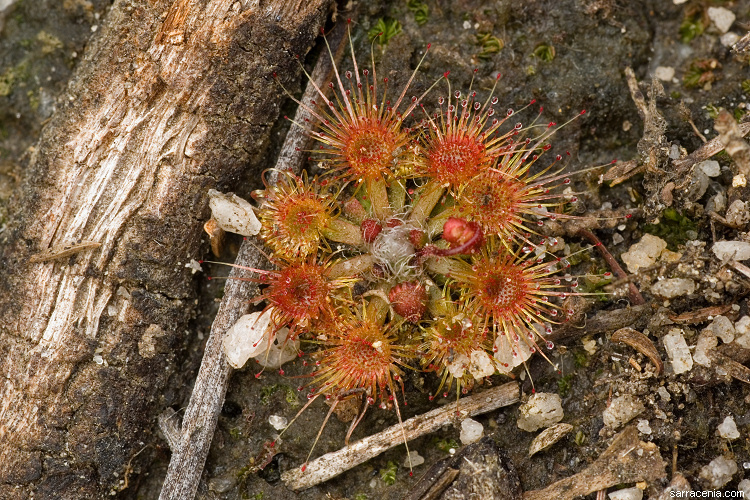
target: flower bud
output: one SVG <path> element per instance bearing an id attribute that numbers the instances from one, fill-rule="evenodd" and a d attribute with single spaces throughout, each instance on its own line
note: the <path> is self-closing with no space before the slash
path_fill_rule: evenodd
<path id="1" fill-rule="evenodd" d="M 415 323 L 421 319 L 426 311 L 427 307 L 427 293 L 425 289 L 418 281 L 400 283 L 391 288 L 388 297 L 395 312 L 410 322 Z"/>
<path id="2" fill-rule="evenodd" d="M 477 223 L 454 217 L 449 217 L 444 224 L 443 233 L 443 239 L 449 243 L 452 248 L 466 246 L 466 248 L 462 248 L 462 253 L 472 253 L 480 247 L 484 240 L 481 228 Z"/>

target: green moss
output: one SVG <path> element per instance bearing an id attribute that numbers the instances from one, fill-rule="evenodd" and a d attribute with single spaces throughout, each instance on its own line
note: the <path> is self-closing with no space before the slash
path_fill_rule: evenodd
<path id="1" fill-rule="evenodd" d="M 719 112 L 719 110 L 716 106 L 712 104 L 708 104 L 706 107 L 706 110 L 710 118 L 715 120 L 718 116 Z"/>
<path id="2" fill-rule="evenodd" d="M 716 59 L 699 59 L 698 60 L 692 61 L 683 78 L 683 85 L 687 88 L 697 88 L 716 81 L 717 77 L 713 70 L 720 70 L 721 66 Z"/>
<path id="3" fill-rule="evenodd" d="M 283 391 L 285 401 L 293 407 L 299 406 L 299 402 L 296 391 L 290 386 L 283 384 L 274 384 L 272 385 L 264 386 L 261 390 L 261 395 L 260 402 L 264 405 L 269 405 L 272 395 L 279 391 Z"/>
<path id="4" fill-rule="evenodd" d="M 703 33 L 705 29 L 700 15 L 685 17 L 679 28 L 680 39 L 683 43 L 687 44 L 695 38 Z"/>
<path id="5" fill-rule="evenodd" d="M 658 236 L 666 241 L 669 249 L 673 251 L 677 250 L 678 246 L 695 237 L 698 227 L 696 223 L 683 215 L 673 208 L 667 208 L 661 215 L 658 224 L 647 224 L 643 227 L 645 232 Z"/>
<path id="6" fill-rule="evenodd" d="M 429 9 L 428 5 L 420 0 L 407 0 L 407 8 L 414 14 L 416 23 L 421 26 L 427 23 L 429 19 Z"/>
<path id="7" fill-rule="evenodd" d="M 29 105 L 32 110 L 37 111 L 38 108 L 40 103 L 39 98 L 34 92 L 30 90 L 30 91 L 27 92 L 27 97 L 29 101 Z"/>
<path id="8" fill-rule="evenodd" d="M 380 477 L 386 485 L 391 486 L 396 483 L 396 475 L 398 468 L 397 464 L 393 461 L 389 461 L 386 466 L 380 472 Z"/>
<path id="9" fill-rule="evenodd" d="M 367 500 L 370 498 L 364 493 L 358 493 L 354 495 L 354 500 Z"/>
<path id="10" fill-rule="evenodd" d="M 588 366 L 589 362 L 588 356 L 586 352 L 581 350 L 577 350 L 573 353 L 574 359 L 574 365 L 578 368 L 580 368 Z"/>
<path id="11" fill-rule="evenodd" d="M 15 84 L 28 78 L 28 60 L 25 59 L 17 65 L 11 68 L 8 68 L 0 77 L 0 96 L 9 96 L 13 90 Z"/>
<path id="12" fill-rule="evenodd" d="M 46 55 L 63 48 L 63 43 L 56 37 L 44 31 L 40 31 L 36 37 L 37 42 L 39 42 L 42 54 Z"/>
<path id="13" fill-rule="evenodd" d="M 601 301 L 609 301 L 609 295 L 604 291 L 604 287 L 612 282 L 612 274 L 606 275 L 607 271 L 604 269 L 598 269 L 593 273 L 587 274 L 583 279 L 578 281 L 581 285 L 581 291 L 586 294 L 590 294 Z"/>
<path id="14" fill-rule="evenodd" d="M 750 79 L 746 79 L 741 82 L 741 87 L 744 93 L 750 94 Z"/>
<path id="15" fill-rule="evenodd" d="M 450 449 L 455 450 L 460 446 L 454 439 L 440 439 L 434 438 L 433 443 L 437 448 L 446 453 L 450 453 Z"/>
<path id="16" fill-rule="evenodd" d="M 374 40 L 381 46 L 386 46 L 390 39 L 401 33 L 402 29 L 401 23 L 398 20 L 389 18 L 379 18 L 374 26 L 371 27 L 368 31 L 368 37 L 370 41 Z"/>
<path id="17" fill-rule="evenodd" d="M 570 392 L 572 386 L 573 374 L 569 374 L 562 377 L 558 380 L 558 392 L 561 397 L 566 397 Z"/>

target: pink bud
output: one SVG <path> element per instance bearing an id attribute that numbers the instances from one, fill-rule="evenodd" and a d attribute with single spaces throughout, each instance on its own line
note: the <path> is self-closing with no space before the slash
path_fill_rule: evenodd
<path id="1" fill-rule="evenodd" d="M 468 253 L 466 250 L 473 250 L 479 247 L 483 241 L 483 234 L 481 228 L 477 223 L 454 217 L 449 217 L 444 224 L 443 233 L 443 239 L 449 242 L 452 248 L 462 246 L 471 243 L 472 248 L 463 250 Z"/>

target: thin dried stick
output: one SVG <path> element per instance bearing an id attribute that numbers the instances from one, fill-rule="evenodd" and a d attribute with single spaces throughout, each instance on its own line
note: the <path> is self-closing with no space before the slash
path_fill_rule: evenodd
<path id="1" fill-rule="evenodd" d="M 722 141 L 722 137 L 716 137 L 699 148 L 684 158 L 679 159 L 672 162 L 678 173 L 685 172 L 693 165 L 707 159 L 725 149 L 725 145 Z M 739 135 L 744 136 L 750 133 L 750 122 L 746 122 L 738 125 Z"/>
<path id="2" fill-rule="evenodd" d="M 586 239 L 594 245 L 601 254 L 616 276 L 623 279 L 628 278 L 628 276 L 613 256 L 609 252 L 600 240 L 592 232 L 585 229 L 580 229 L 578 234 Z M 645 304 L 645 301 L 637 288 L 632 282 L 628 282 L 629 290 L 628 294 L 632 305 L 638 305 Z"/>
<path id="3" fill-rule="evenodd" d="M 226 332 L 247 310 L 249 303 L 248 298 L 257 295 L 257 284 L 232 278 L 242 277 L 244 270 L 234 267 L 225 288 L 225 293 L 206 344 L 204 355 L 179 434 L 179 439 L 173 449 L 168 470 L 159 499 L 164 500 L 192 500 L 195 495 L 214 433 L 217 420 L 225 398 L 230 369 L 222 349 L 223 338 Z M 298 127 L 292 126 L 286 138 L 277 165 L 278 169 L 299 172 L 305 159 L 305 148 L 306 133 Z M 254 247 L 251 240 L 245 240 L 242 245 L 235 261 L 235 265 L 257 268 L 264 264 L 264 259 Z M 325 88 L 331 69 L 331 64 L 327 57 L 321 57 L 311 76 L 320 88 Z M 339 23 L 329 37 L 330 43 L 336 47 L 340 46 L 346 32 L 346 23 Z M 312 85 L 308 85 L 302 101 L 310 103 L 316 93 Z M 295 116 L 296 123 L 305 123 L 306 112 L 301 106 Z"/>
<path id="4" fill-rule="evenodd" d="M 300 467 L 282 473 L 282 479 L 288 488 L 295 490 L 302 490 L 324 482 L 374 457 L 387 450 L 404 442 L 404 437 L 408 441 L 435 431 L 444 425 L 453 423 L 459 413 L 462 417 L 483 414 L 517 402 L 520 395 L 519 385 L 514 381 L 467 397 L 462 398 L 458 401 L 404 421 L 402 425 L 395 425 L 334 452 L 322 456 L 307 464 L 303 472 Z"/>

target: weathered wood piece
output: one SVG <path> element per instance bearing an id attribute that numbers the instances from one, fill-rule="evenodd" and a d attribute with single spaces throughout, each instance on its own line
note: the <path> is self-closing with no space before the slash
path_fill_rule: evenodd
<path id="1" fill-rule="evenodd" d="M 248 298 L 258 294 L 257 286 L 249 282 L 236 280 L 248 272 L 236 266 L 230 275 L 219 311 L 213 323 L 201 365 L 179 434 L 179 441 L 170 444 L 173 453 L 160 496 L 164 500 L 193 499 L 196 491 L 215 430 L 217 420 L 225 398 L 229 376 L 231 371 L 223 351 L 222 345 L 225 333 L 247 310 L 249 303 Z M 305 160 L 309 137 L 306 131 L 293 126 L 288 133 L 276 164 L 276 169 L 299 172 Z M 267 265 L 266 258 L 255 249 L 260 242 L 245 239 L 235 260 L 237 266 L 261 269 Z M 329 58 L 323 55 L 318 62 L 310 78 L 322 89 L 331 79 L 332 66 Z M 329 36 L 329 44 L 342 49 L 346 25 L 340 22 Z M 313 119 L 312 114 L 302 105 L 296 112 L 294 121 L 299 124 Z M 313 85 L 308 85 L 301 101 L 309 107 L 318 95 Z M 272 172 L 266 177 L 271 184 L 277 181 L 277 173 Z M 337 50 L 338 57 L 343 50 Z"/>
<path id="2" fill-rule="evenodd" d="M 30 157 L 26 177 L 12 205 L 24 208 L 9 220 L 0 245 L 0 354 L 4 379 L 0 392 L 0 498 L 41 498 L 100 498 L 126 486 L 123 473 L 131 457 L 136 471 L 153 457 L 154 449 L 137 454 L 155 440 L 152 430 L 157 414 L 176 397 L 162 394 L 169 379 L 174 387 L 191 374 L 177 373 L 174 350 L 182 345 L 195 305 L 192 272 L 184 265 L 201 254 L 202 224 L 207 217 L 207 190 L 234 182 L 248 166 L 261 171 L 272 125 L 279 113 L 280 90 L 270 77 L 274 71 L 292 88 L 299 68 L 289 53 L 305 54 L 331 6 L 329 0 L 252 2 L 224 0 L 116 1 L 88 48 L 71 84 Z M 101 246 L 48 260 L 38 256 L 82 242 L 97 242 Z"/>
<path id="3" fill-rule="evenodd" d="M 600 457 L 584 470 L 574 475 L 556 482 L 541 490 L 528 491 L 523 495 L 523 500 L 538 500 L 555 498 L 561 500 L 570 500 L 618 485 L 643 481 L 652 482 L 666 478 L 666 465 L 661 456 L 656 444 L 639 441 L 638 432 L 634 425 L 625 429 L 614 438 L 611 445 L 602 453 Z"/>
<path id="4" fill-rule="evenodd" d="M 288 488 L 295 490 L 305 489 L 328 480 L 364 462 L 397 445 L 435 431 L 444 425 L 455 422 L 459 413 L 463 418 L 486 413 L 517 402 L 520 396 L 520 389 L 515 381 L 462 398 L 457 401 L 405 421 L 347 446 L 337 451 L 326 454 L 310 462 L 304 469 L 296 468 L 282 473 L 282 480 Z"/>

